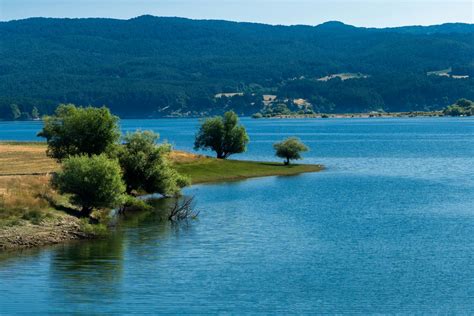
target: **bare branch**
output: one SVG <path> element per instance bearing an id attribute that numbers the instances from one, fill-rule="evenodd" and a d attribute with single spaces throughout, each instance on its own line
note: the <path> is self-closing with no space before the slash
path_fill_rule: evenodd
<path id="1" fill-rule="evenodd" d="M 178 222 L 183 220 L 194 219 L 199 215 L 199 211 L 194 211 L 194 195 L 193 197 L 185 198 L 180 201 L 179 199 L 176 199 L 174 205 L 169 209 L 168 216 L 168 220 L 174 222 Z"/>

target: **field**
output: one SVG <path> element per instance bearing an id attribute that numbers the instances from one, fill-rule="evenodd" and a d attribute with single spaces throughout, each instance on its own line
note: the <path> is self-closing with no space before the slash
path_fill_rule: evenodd
<path id="1" fill-rule="evenodd" d="M 45 151 L 46 151 L 46 147 L 44 143 L 7 143 L 0 143 L 0 178 L 9 175 L 21 175 L 44 174 L 49 173 L 56 170 L 58 167 L 57 163 L 53 160 L 46 156 Z M 1 187 L 1 178 L 0 179 L 0 189 Z"/>

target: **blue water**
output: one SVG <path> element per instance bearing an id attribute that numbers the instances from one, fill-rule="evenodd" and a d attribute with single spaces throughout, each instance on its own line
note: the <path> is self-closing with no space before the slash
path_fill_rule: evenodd
<path id="1" fill-rule="evenodd" d="M 414 118 L 406 119 L 242 120 L 252 137 L 248 152 L 234 158 L 273 160 L 272 143 L 286 136 L 298 136 L 312 148 L 303 162 L 324 164 L 327 168 L 324 172 L 288 177 L 271 177 L 214 185 L 198 185 L 185 190 L 185 194 L 195 196 L 200 219 L 187 225 L 173 225 L 161 222 L 156 212 L 145 213 L 124 220 L 112 237 L 106 240 L 71 244 L 0 255 L 0 314 L 17 312 L 54 313 L 75 312 L 88 314 L 117 313 L 264 313 L 277 314 L 300 313 L 443 313 L 474 314 L 474 120 L 470 118 Z M 191 150 L 198 120 L 122 120 L 122 130 L 154 129 L 178 149 Z M 0 123 L 0 139 L 32 140 L 41 124 L 25 122 L 21 123 Z"/>

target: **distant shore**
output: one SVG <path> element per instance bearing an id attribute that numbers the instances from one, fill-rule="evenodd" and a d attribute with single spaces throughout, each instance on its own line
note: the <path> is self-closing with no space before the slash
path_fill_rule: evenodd
<path id="1" fill-rule="evenodd" d="M 387 112 L 355 113 L 339 113 L 327 114 L 323 113 L 307 114 L 282 114 L 270 115 L 258 117 L 253 116 L 254 119 L 293 119 L 314 118 L 318 118 L 322 119 L 329 118 L 336 118 L 340 119 L 347 118 L 401 118 L 424 117 L 443 117 L 445 116 L 442 111 L 433 111 L 429 112 L 417 111 L 415 112 Z"/>
<path id="2" fill-rule="evenodd" d="M 0 215 L 0 251 L 35 247 L 62 243 L 75 240 L 100 238 L 100 230 L 78 218 L 67 214 L 63 211 L 50 205 L 38 197 L 45 192 L 49 186 L 50 175 L 58 169 L 59 165 L 53 160 L 46 156 L 46 144 L 30 142 L 0 142 L 0 203 L 0 212 L 5 213 Z M 274 176 L 289 176 L 309 172 L 321 171 L 324 166 L 318 165 L 295 164 L 286 167 L 281 163 L 228 160 L 220 160 L 202 155 L 198 155 L 181 151 L 173 151 L 170 158 L 176 169 L 181 173 L 190 177 L 192 184 L 211 183 L 240 180 L 257 177 Z M 8 205 L 21 205 L 25 207 L 17 209 L 8 209 Z M 28 208 L 36 210 L 31 212 Z"/>
<path id="3" fill-rule="evenodd" d="M 445 116 L 442 111 L 432 111 L 428 112 L 420 111 L 414 111 L 410 112 L 389 112 L 357 113 L 325 113 L 303 114 L 291 113 L 293 114 L 279 114 L 263 116 L 258 118 L 379 118 L 414 117 L 443 117 Z M 153 117 L 121 117 L 121 119 L 136 120 L 145 120 L 168 119 L 199 119 L 209 117 L 209 115 L 200 115 L 178 116 L 169 115 L 171 116 Z M 4 120 L 0 119 L 0 123 L 5 122 L 41 122 L 41 120 Z M 243 115 L 239 117 L 252 117 L 252 115 Z"/>

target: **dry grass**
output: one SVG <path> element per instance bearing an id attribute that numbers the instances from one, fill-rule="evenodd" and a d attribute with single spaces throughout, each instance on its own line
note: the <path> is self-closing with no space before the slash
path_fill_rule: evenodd
<path id="1" fill-rule="evenodd" d="M 205 156 L 194 154 L 188 152 L 180 151 L 174 151 L 172 152 L 171 152 L 169 157 L 172 162 L 177 163 L 188 163 L 198 161 L 202 159 L 205 159 Z"/>
<path id="2" fill-rule="evenodd" d="M 36 224 L 46 217 L 52 217 L 51 208 L 45 197 L 55 198 L 59 195 L 51 189 L 49 182 L 49 176 L 14 176 L 12 177 L 0 177 L 0 184 L 1 188 L 0 195 L 0 225 L 16 224 L 21 219 L 30 221 Z"/>
<path id="3" fill-rule="evenodd" d="M 16 143 L 0 143 L 0 176 L 11 175 L 43 174 L 50 173 L 58 169 L 58 164 L 52 159 L 46 156 L 46 145 L 41 143 L 37 144 L 31 143 L 26 144 Z"/>
<path id="4" fill-rule="evenodd" d="M 28 175 L 40 175 L 54 172 L 59 168 L 59 164 L 54 160 L 46 156 L 46 145 L 41 143 L 28 143 L 24 144 L 20 143 L 0 143 L 0 190 L 2 189 L 5 176 Z M 192 162 L 204 158 L 204 156 L 194 154 L 182 151 L 174 151 L 170 154 L 170 158 L 173 162 L 182 163 Z"/>

